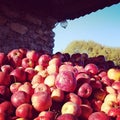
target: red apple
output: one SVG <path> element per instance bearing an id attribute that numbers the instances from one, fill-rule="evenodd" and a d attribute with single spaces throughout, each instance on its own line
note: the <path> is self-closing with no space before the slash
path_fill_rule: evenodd
<path id="1" fill-rule="evenodd" d="M 14 112 L 14 107 L 10 101 L 5 101 L 1 103 L 0 104 L 0 113 L 6 113 L 8 116 L 13 114 Z"/>
<path id="2" fill-rule="evenodd" d="M 93 110 L 91 106 L 85 104 L 81 104 L 80 108 L 81 106 L 81 113 L 80 120 L 83 120 L 81 119 L 86 120 L 87 120 L 90 115 L 92 114 Z"/>
<path id="3" fill-rule="evenodd" d="M 23 58 L 21 64 L 22 67 L 25 68 L 29 68 L 27 67 L 34 68 L 34 64 L 35 64 L 33 60 L 28 58 Z"/>
<path id="4" fill-rule="evenodd" d="M 115 117 L 120 116 L 120 108 L 116 108 L 114 107 L 109 110 L 107 115 L 113 117 Z"/>
<path id="5" fill-rule="evenodd" d="M 56 120 L 79 120 L 76 118 L 77 117 L 71 114 L 63 114 L 59 116 L 58 116 Z"/>
<path id="6" fill-rule="evenodd" d="M 26 54 L 26 57 L 30 59 L 36 63 L 37 63 L 39 57 L 39 53 L 37 51 L 33 50 L 28 50 Z"/>
<path id="7" fill-rule="evenodd" d="M 11 84 L 10 86 L 10 90 L 13 94 L 14 93 L 19 90 L 17 89 L 23 84 L 19 82 L 15 82 Z"/>
<path id="8" fill-rule="evenodd" d="M 31 97 L 34 92 L 34 89 L 32 88 L 32 84 L 29 82 L 25 82 L 25 83 L 21 85 L 18 89 L 18 91 L 23 91 L 30 95 Z"/>
<path id="9" fill-rule="evenodd" d="M 55 118 L 55 112 L 51 111 L 44 111 L 40 112 L 38 116 L 44 116 L 50 119 L 50 120 L 54 120 Z"/>
<path id="10" fill-rule="evenodd" d="M 77 83 L 77 82 L 73 73 L 74 72 L 66 71 L 63 71 L 59 72 L 56 78 L 55 83 L 56 87 L 64 91 L 69 92 L 73 92 L 75 90 Z"/>
<path id="11" fill-rule="evenodd" d="M 6 56 L 4 52 L 0 52 L 0 65 L 1 67 L 4 63 L 6 58 Z"/>
<path id="12" fill-rule="evenodd" d="M 88 120 L 110 120 L 110 116 L 109 118 L 104 112 L 94 112 L 89 116 Z"/>
<path id="13" fill-rule="evenodd" d="M 82 99 L 76 94 L 71 92 L 69 93 L 65 96 L 65 101 L 70 101 L 79 105 L 83 104 L 82 103 Z"/>
<path id="14" fill-rule="evenodd" d="M 11 82 L 10 75 L 7 73 L 0 71 L 0 85 L 4 85 L 9 86 Z"/>
<path id="15" fill-rule="evenodd" d="M 17 68 L 13 70 L 10 74 L 12 76 L 13 76 L 15 82 L 22 82 L 22 83 L 26 81 L 27 80 L 26 77 L 27 79 L 26 73 L 27 72 L 25 72 L 23 67 L 17 67 Z"/>
<path id="16" fill-rule="evenodd" d="M 114 81 L 112 84 L 112 88 L 116 90 L 120 90 L 120 81 Z"/>
<path id="17" fill-rule="evenodd" d="M 50 94 L 51 92 L 51 91 L 48 85 L 47 85 L 43 83 L 39 83 L 34 89 L 34 93 L 41 92 L 46 92 Z"/>
<path id="18" fill-rule="evenodd" d="M 37 73 L 37 71 L 33 68 L 28 67 L 28 68 L 25 69 L 26 74 L 27 76 L 27 80 L 32 81 L 32 79 Z"/>
<path id="19" fill-rule="evenodd" d="M 31 98 L 31 101 L 33 106 L 35 110 L 40 112 L 48 109 L 52 106 L 52 99 L 49 93 L 45 92 L 37 92 L 33 94 Z"/>
<path id="20" fill-rule="evenodd" d="M 90 96 L 92 93 L 92 88 L 88 83 L 84 83 L 79 87 L 78 92 L 77 94 L 81 97 L 86 98 L 90 97 Z"/>
<path id="21" fill-rule="evenodd" d="M 97 65 L 93 64 L 94 63 L 90 63 L 86 65 L 85 64 L 84 70 L 85 68 L 85 71 L 89 73 L 94 74 L 94 75 L 98 73 L 99 70 L 98 69 Z"/>
<path id="22" fill-rule="evenodd" d="M 13 106 L 17 108 L 18 106 L 24 103 L 30 103 L 30 98 L 29 94 L 25 93 L 27 92 L 22 91 L 18 91 L 14 93 L 13 93 L 11 97 L 11 102 L 13 105 Z"/>
<path id="23" fill-rule="evenodd" d="M 38 64 L 44 66 L 42 67 L 47 67 L 49 63 L 50 59 L 51 61 L 51 56 L 47 54 L 44 54 L 40 56 L 38 60 Z"/>
<path id="24" fill-rule="evenodd" d="M 2 72 L 6 72 L 8 75 L 13 69 L 13 67 L 9 65 L 5 65 L 7 64 L 1 66 L 1 70 Z"/>
<path id="25" fill-rule="evenodd" d="M 49 65 L 55 65 L 59 67 L 62 63 L 61 59 L 59 58 L 53 58 L 49 61 Z"/>
<path id="26" fill-rule="evenodd" d="M 16 109 L 15 113 L 17 117 L 25 118 L 28 119 L 32 119 L 33 117 L 33 109 L 32 105 L 27 103 L 22 103 L 24 104 L 19 105 Z"/>

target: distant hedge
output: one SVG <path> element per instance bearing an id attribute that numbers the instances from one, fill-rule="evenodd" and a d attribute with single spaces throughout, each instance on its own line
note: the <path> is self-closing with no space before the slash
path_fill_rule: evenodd
<path id="1" fill-rule="evenodd" d="M 112 60 L 115 64 L 116 65 L 120 66 L 120 48 L 117 48 L 105 46 L 97 43 L 93 41 L 87 41 L 82 40 L 78 41 L 74 41 L 69 44 L 63 52 L 63 53 L 67 53 L 71 54 L 76 53 L 86 53 L 90 56 L 88 57 L 95 57 L 99 55 L 104 55 L 107 61 L 108 60 Z"/>

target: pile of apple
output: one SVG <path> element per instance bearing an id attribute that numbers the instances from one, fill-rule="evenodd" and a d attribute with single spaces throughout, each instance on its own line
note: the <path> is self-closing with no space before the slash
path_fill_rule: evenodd
<path id="1" fill-rule="evenodd" d="M 66 53 L 62 53 L 58 52 L 54 54 L 49 54 L 44 51 L 40 51 L 30 50 L 21 48 L 19 49 L 14 49 L 7 53 L 0 52 L 0 120 L 120 120 L 120 68 L 114 65 L 113 61 L 107 61 L 103 55 L 95 57 L 90 57 L 84 53 L 76 53 L 72 55 Z"/>

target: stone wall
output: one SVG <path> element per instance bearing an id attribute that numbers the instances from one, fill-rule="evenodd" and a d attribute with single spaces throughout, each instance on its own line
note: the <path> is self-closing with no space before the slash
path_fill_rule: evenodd
<path id="1" fill-rule="evenodd" d="M 28 13 L 23 12 L 25 11 L 20 11 L 18 12 L 9 8 L 4 5 L 0 4 L 0 51 L 5 52 L 7 52 L 15 48 L 23 48 L 34 49 L 38 51 L 42 49 L 50 53 L 54 52 L 53 51 L 54 43 L 54 32 L 52 31 L 56 22 L 54 19 L 50 18 L 41 18 L 40 16 L 38 17 L 33 17 L 35 16 Z"/>

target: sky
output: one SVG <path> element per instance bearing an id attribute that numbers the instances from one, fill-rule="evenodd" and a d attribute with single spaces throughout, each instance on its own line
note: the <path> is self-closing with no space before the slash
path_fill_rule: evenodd
<path id="1" fill-rule="evenodd" d="M 81 17 L 77 18 L 73 20 L 67 20 L 68 24 L 66 28 L 61 27 L 60 23 L 58 23 L 58 25 L 52 30 L 56 33 L 55 34 L 54 40 L 55 38 L 54 44 L 53 53 L 60 52 L 58 51 L 63 51 L 68 45 L 71 42 L 75 40 L 83 40 L 87 41 L 91 40 L 106 46 L 111 47 L 120 47 L 120 3 L 118 4 L 116 4 L 109 7 L 107 7 L 101 10 L 96 11 Z"/>

